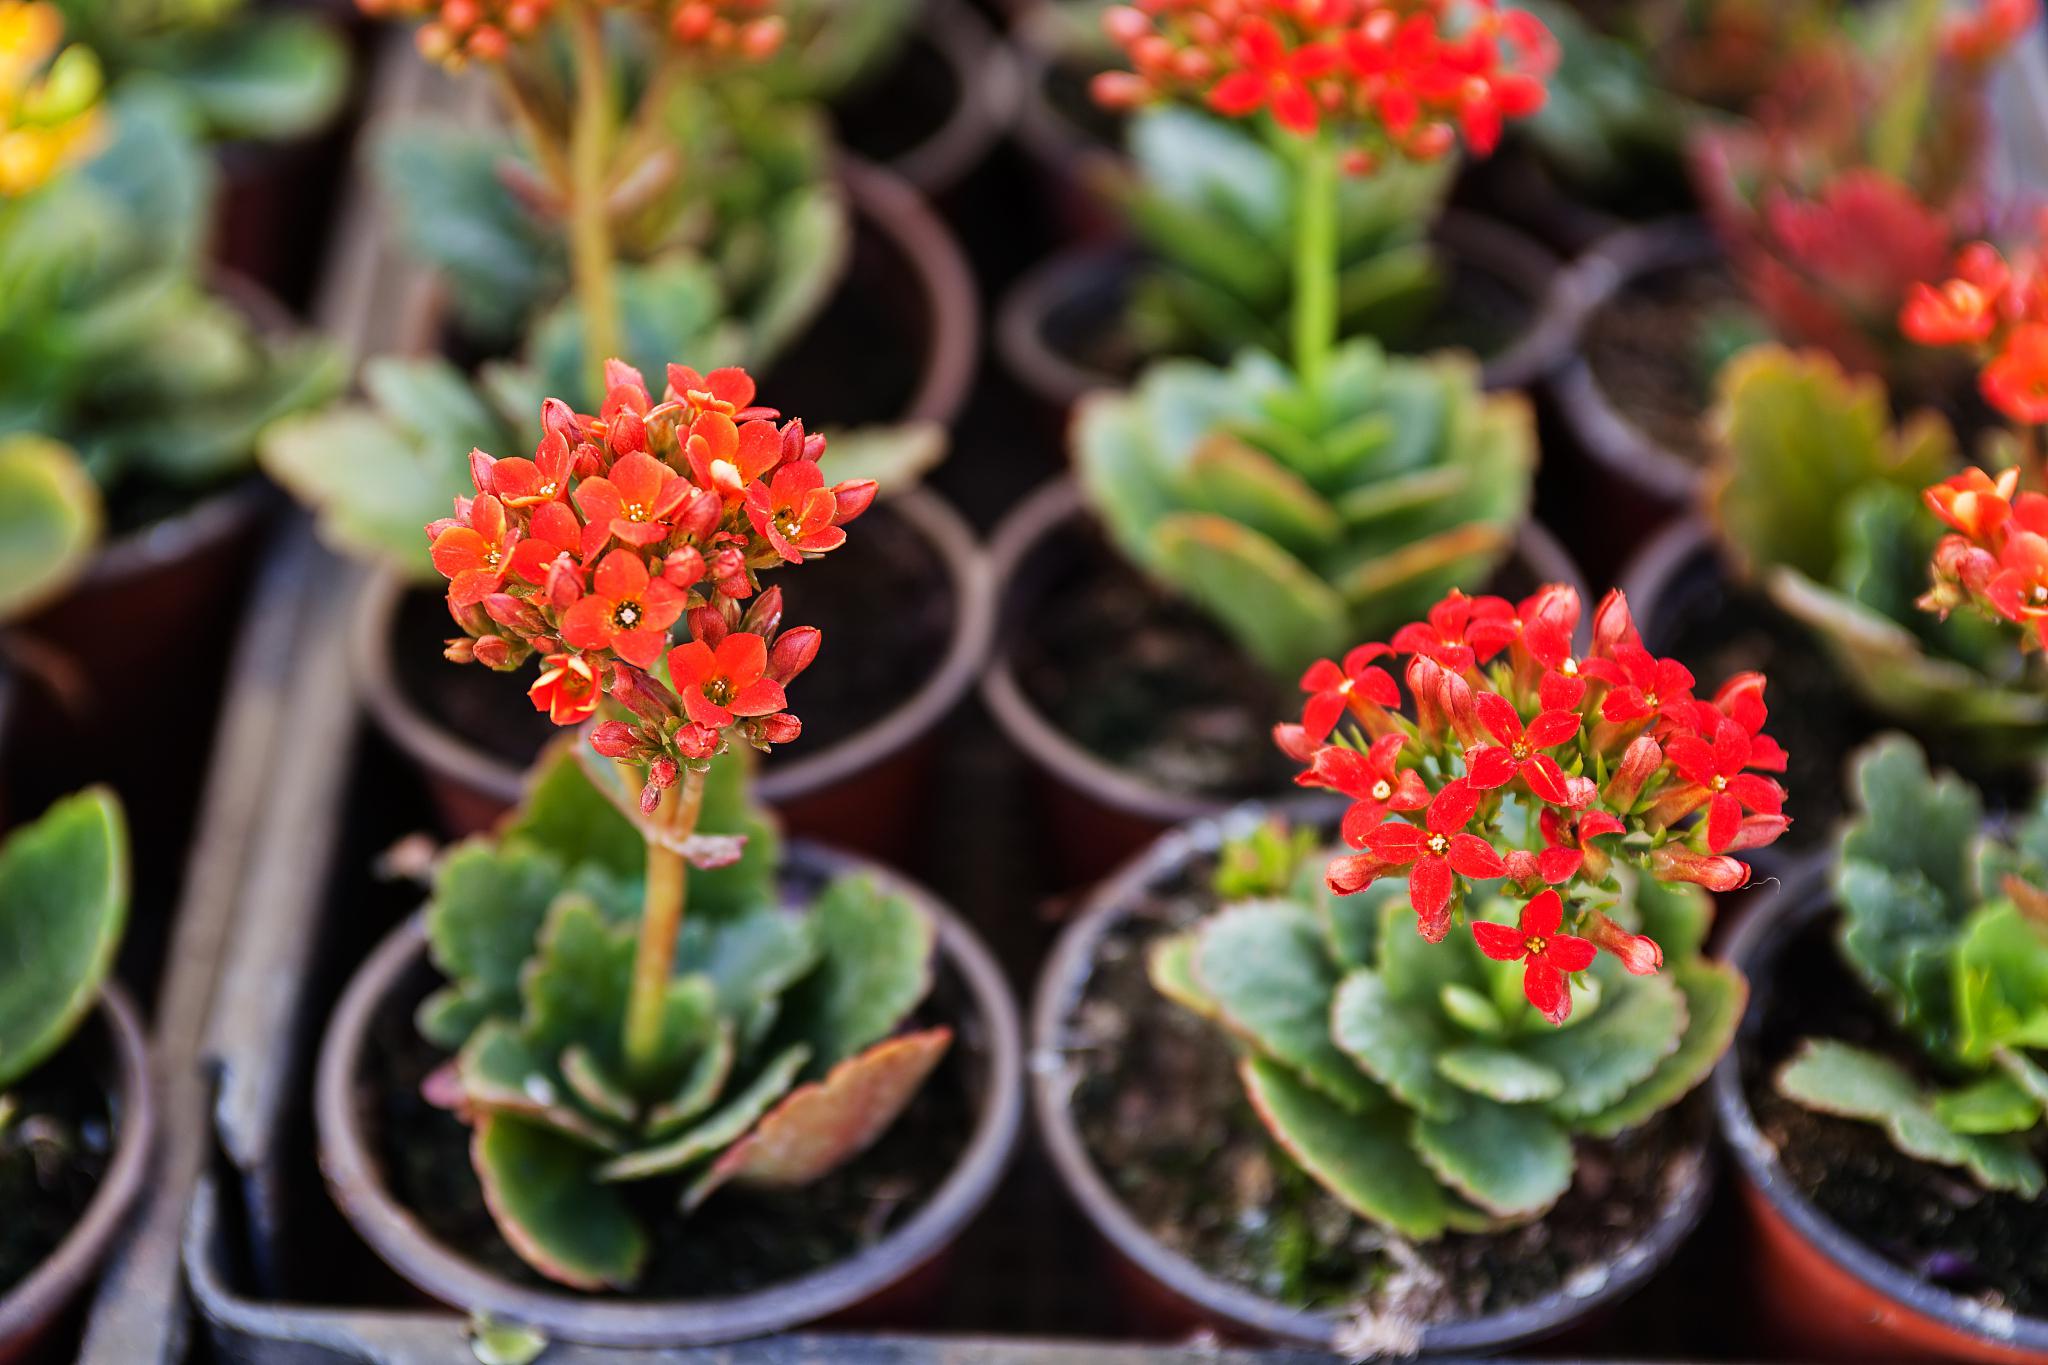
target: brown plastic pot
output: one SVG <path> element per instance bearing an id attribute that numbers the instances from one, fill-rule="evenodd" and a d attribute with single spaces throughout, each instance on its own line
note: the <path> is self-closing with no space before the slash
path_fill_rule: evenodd
<path id="1" fill-rule="evenodd" d="M 144 1185 L 154 1140 L 155 1111 L 144 1031 L 132 1001 L 118 985 L 108 984 L 87 1027 L 103 1036 L 93 1041 L 107 1075 L 116 1143 L 110 1164 L 79 1222 L 38 1268 L 0 1297 L 0 1364 L 28 1360 L 99 1271 Z"/>
<path id="2" fill-rule="evenodd" d="M 1964 1298 L 1914 1277 L 1843 1231 L 1804 1196 L 1786 1172 L 1749 1106 L 1743 1083 L 1744 1059 L 1755 1047 L 1769 994 L 1782 987 L 1774 967 L 1788 943 L 1832 910 L 1825 860 L 1808 861 L 1744 918 L 1729 942 L 1726 957 L 1752 982 L 1752 1000 L 1734 1047 L 1713 1073 L 1712 1092 L 1721 1133 L 1738 1161 L 1753 1243 L 1746 1261 L 1756 1306 L 1773 1343 L 1797 1359 L 1840 1361 L 1966 1361 L 2000 1365 L 2048 1362 L 2048 1320 L 2026 1317 Z"/>
<path id="3" fill-rule="evenodd" d="M 808 752 L 802 742 L 765 765 L 756 790 L 800 834 L 883 856 L 908 852 L 914 836 L 918 799 L 927 788 L 937 729 L 972 685 L 986 657 L 994 623 L 992 578 L 971 530 L 944 501 L 927 491 L 915 490 L 884 501 L 870 516 L 897 516 L 917 532 L 943 566 L 955 612 L 946 652 L 921 685 L 867 728 L 837 743 Z M 470 834 L 489 827 L 522 796 L 527 766 L 509 762 L 471 743 L 424 712 L 399 685 L 394 655 L 399 608 L 409 588 L 401 579 L 385 574 L 366 584 L 353 615 L 358 691 L 378 727 L 422 770 L 444 825 L 453 833 Z"/>
<path id="4" fill-rule="evenodd" d="M 1688 217 L 1622 229 L 1603 238 L 1555 278 L 1545 306 L 1545 327 L 1571 354 L 1571 360 L 1549 376 L 1549 389 L 1575 443 L 1612 485 L 1621 502 L 1608 513 L 1611 520 L 1640 521 L 1639 511 L 1654 517 L 1674 507 L 1690 508 L 1698 501 L 1702 469 L 1645 434 L 1607 395 L 1579 348 L 1594 314 L 1618 298 L 1632 282 L 1668 270 L 1696 267 L 1721 260 L 1721 251 L 1704 222 Z"/>
<path id="5" fill-rule="evenodd" d="M 733 1341 L 872 1310 L 877 1300 L 898 1290 L 936 1291 L 942 1255 L 991 1196 L 1012 1154 L 1022 1117 L 1022 1058 L 1017 1010 L 1000 970 L 972 930 L 922 887 L 878 865 L 800 842 L 787 848 L 787 867 L 811 879 L 859 869 L 888 890 L 909 897 L 935 923 L 942 981 L 957 984 L 959 1008 L 955 1045 L 969 1064 L 975 1117 L 968 1143 L 931 1199 L 901 1226 L 859 1254 L 796 1279 L 748 1293 L 694 1300 L 632 1300 L 531 1288 L 496 1276 L 432 1236 L 390 1191 L 365 1116 L 363 1065 L 375 1021 L 395 1010 L 409 1014 L 437 977 L 428 960 L 423 916 L 415 916 L 390 934 L 351 979 L 322 1041 L 313 1096 L 322 1170 L 338 1207 L 370 1248 L 423 1294 L 455 1308 L 533 1327 L 554 1340 L 595 1346 L 678 1347 Z M 892 1300 L 892 1312 L 910 1307 Z"/>
<path id="6" fill-rule="evenodd" d="M 1132 285 L 1146 258 L 1137 246 L 1119 243 L 1073 249 L 1050 257 L 1018 280 L 998 307 L 996 343 L 1007 370 L 1049 413 L 1065 414 L 1082 395 L 1095 390 L 1126 387 L 1130 377 L 1092 366 L 1076 353 L 1091 340 L 1123 328 Z M 1567 362 L 1572 338 L 1553 322 L 1544 305 L 1559 267 L 1557 259 L 1538 243 L 1498 221 L 1454 210 L 1444 213 L 1431 235 L 1452 260 L 1503 282 L 1528 305 L 1531 322 L 1510 346 L 1484 363 L 1481 379 L 1488 389 L 1526 387 Z"/>
<path id="7" fill-rule="evenodd" d="M 1152 1236 L 1115 1193 L 1115 1173 L 1098 1169 L 1084 1142 L 1069 1105 L 1077 1077 L 1067 1061 L 1073 1031 L 1069 1022 L 1081 1001 L 1102 940 L 1154 886 L 1175 882 L 1190 861 L 1213 855 L 1228 838 L 1245 833 L 1266 818 L 1270 808 L 1247 804 L 1220 816 L 1193 821 L 1165 834 L 1090 895 L 1080 915 L 1064 931 L 1038 982 L 1031 1018 L 1033 1100 L 1038 1134 L 1066 1188 L 1117 1258 L 1132 1320 L 1159 1335 L 1180 1336 L 1206 1328 L 1239 1339 L 1330 1349 L 1344 1322 L 1334 1314 L 1294 1308 L 1217 1277 Z M 1702 1163 L 1703 1175 L 1660 1210 L 1642 1247 L 1627 1260 L 1612 1265 L 1596 1287 L 1574 1286 L 1515 1309 L 1423 1328 L 1421 1344 L 1423 1354 L 1494 1352 L 1551 1337 L 1585 1323 L 1637 1290 L 1667 1264 L 1700 1221 L 1711 1195 L 1711 1163 Z"/>
<path id="8" fill-rule="evenodd" d="M 998 587 L 1001 634 L 980 681 L 981 698 L 1008 739 L 1030 760 L 1058 869 L 1071 887 L 1092 883 L 1176 824 L 1228 810 L 1230 802 L 1155 786 L 1095 755 L 1060 729 L 1025 693 L 1012 662 L 1016 641 L 1031 629 L 1033 617 L 1046 585 L 1059 572 L 1061 538 L 1090 522 L 1078 484 L 1069 475 L 1048 483 L 1017 506 L 994 531 L 989 554 L 991 576 Z M 1540 524 L 1530 521 L 1518 529 L 1512 565 L 1518 560 L 1531 584 L 1563 581 L 1587 595 L 1580 574 L 1565 550 Z"/>

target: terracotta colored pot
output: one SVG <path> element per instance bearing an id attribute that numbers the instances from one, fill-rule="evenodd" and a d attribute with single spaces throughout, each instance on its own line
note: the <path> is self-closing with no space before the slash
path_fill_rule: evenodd
<path id="1" fill-rule="evenodd" d="M 1096 756 L 1060 729 L 1026 694 L 1013 665 L 1015 642 L 1032 628 L 1034 613 L 1046 584 L 1060 570 L 1060 539 L 1088 523 L 1079 487 L 1070 476 L 1050 482 L 1017 506 L 995 531 L 990 546 L 990 570 L 1000 596 L 1001 632 L 981 679 L 981 697 L 1008 739 L 1030 759 L 1054 863 L 1068 887 L 1092 883 L 1174 825 L 1228 809 L 1229 801 L 1159 787 Z M 1519 529 L 1513 558 L 1532 583 L 1565 582 L 1585 591 L 1579 572 L 1564 549 L 1538 523 L 1528 522 Z"/>
<path id="2" fill-rule="evenodd" d="M 155 1113 L 145 1036 L 134 1006 L 120 986 L 109 984 L 104 990 L 97 1013 L 88 1019 L 87 1029 L 104 1035 L 93 1042 L 104 1058 L 115 1131 L 115 1145 L 110 1164 L 78 1223 L 38 1269 L 0 1296 L 0 1362 L 27 1361 L 81 1295 L 106 1260 L 127 1215 L 143 1190 L 154 1140 Z"/>
<path id="3" fill-rule="evenodd" d="M 364 1116 L 364 1055 L 376 1020 L 395 1010 L 409 1013 L 436 976 L 427 960 L 424 921 L 417 915 L 389 935 L 350 981 L 321 1044 L 314 1099 L 322 1169 L 337 1205 L 369 1246 L 421 1292 L 442 1303 L 535 1327 L 553 1340 L 598 1346 L 678 1347 L 738 1340 L 848 1315 L 854 1320 L 928 1305 L 938 1282 L 917 1277 L 934 1264 L 991 1195 L 1010 1158 L 1022 1119 L 1022 1057 L 1016 1008 L 996 962 L 968 927 L 924 889 L 877 865 L 811 845 L 794 844 L 785 853 L 790 866 L 821 877 L 856 869 L 915 902 L 937 925 L 941 969 L 957 988 L 956 1042 L 968 1068 L 974 1117 L 968 1144 L 928 1202 L 897 1229 L 849 1259 L 753 1292 L 695 1300 L 630 1300 L 527 1287 L 498 1277 L 432 1236 L 389 1189 Z"/>
<path id="4" fill-rule="evenodd" d="M 1077 399 L 1092 390 L 1126 387 L 1129 377 L 1098 368 L 1076 355 L 1090 340 L 1122 329 L 1131 288 L 1146 259 L 1141 249 L 1131 244 L 1109 244 L 1071 250 L 1051 257 L 1018 280 L 997 310 L 996 343 L 1007 370 L 1049 413 L 1063 417 Z M 1488 389 L 1526 387 L 1567 361 L 1570 336 L 1552 322 L 1544 304 L 1559 263 L 1545 248 L 1501 222 L 1454 210 L 1443 215 L 1432 235 L 1451 260 L 1500 281 L 1529 305 L 1530 323 L 1512 344 L 1484 364 L 1483 381 Z"/>
<path id="5" fill-rule="evenodd" d="M 885 501 L 870 517 L 893 516 L 909 524 L 942 566 L 955 611 L 945 653 L 919 687 L 863 731 L 813 752 L 800 742 L 765 765 L 756 790 L 800 834 L 894 859 L 913 850 L 919 800 L 927 789 L 936 731 L 974 682 L 987 653 L 993 624 L 992 580 L 970 529 L 948 505 L 931 493 L 915 490 Z M 394 655 L 398 613 L 408 587 L 388 574 L 371 581 L 359 599 L 353 618 L 359 694 L 380 729 L 421 768 L 446 828 L 465 835 L 486 829 L 518 800 L 524 788 L 526 765 L 509 762 L 466 740 L 421 709 L 399 684 Z"/>
<path id="6" fill-rule="evenodd" d="M 1064 931 L 1038 982 L 1031 1013 L 1034 1108 L 1039 1135 L 1067 1189 L 1113 1252 L 1132 1324 L 1159 1336 L 1180 1336 L 1206 1328 L 1241 1340 L 1288 1343 L 1328 1349 L 1343 1323 L 1337 1315 L 1293 1308 L 1217 1277 L 1156 1239 L 1118 1199 L 1113 1172 L 1098 1170 L 1069 1108 L 1076 1076 L 1065 1060 L 1073 1033 L 1070 1017 L 1082 999 L 1100 942 L 1153 886 L 1178 880 L 1189 861 L 1213 855 L 1227 838 L 1244 833 L 1265 818 L 1268 809 L 1246 805 L 1224 815 L 1196 820 L 1165 834 L 1090 895 L 1080 915 Z M 1570 1331 L 1633 1293 L 1665 1266 L 1698 1223 L 1711 1196 L 1711 1176 L 1704 1175 L 1659 1210 L 1640 1250 L 1614 1266 L 1590 1293 L 1561 1290 L 1527 1305 L 1473 1319 L 1436 1324 L 1423 1329 L 1422 1353 L 1484 1353 L 1503 1350 Z"/>
<path id="7" fill-rule="evenodd" d="M 1743 920 L 1731 939 L 1725 956 L 1752 981 L 1751 1004 L 1735 1045 L 1712 1077 L 1712 1093 L 1722 1133 L 1737 1160 L 1754 1242 L 1747 1263 L 1760 1317 L 1774 1344 L 1798 1359 L 1836 1361 L 1969 1361 L 2000 1365 L 2048 1362 L 2048 1321 L 1993 1309 L 1922 1281 L 1845 1233 L 1799 1191 L 1756 1121 L 1744 1091 L 1742 1059 L 1758 1044 L 1755 1036 L 1771 992 L 1781 987 L 1774 966 L 1788 943 L 1832 909 L 1825 862 L 1804 864 Z"/>

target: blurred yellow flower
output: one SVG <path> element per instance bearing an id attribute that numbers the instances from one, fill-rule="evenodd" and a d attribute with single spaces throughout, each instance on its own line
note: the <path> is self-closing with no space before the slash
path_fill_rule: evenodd
<path id="1" fill-rule="evenodd" d="M 60 49 L 63 21 L 54 7 L 39 0 L 0 0 L 0 198 L 17 196 L 40 187 L 61 170 L 92 155 L 100 146 L 103 119 L 99 105 L 103 82 L 98 61 L 90 51 L 76 45 Z"/>

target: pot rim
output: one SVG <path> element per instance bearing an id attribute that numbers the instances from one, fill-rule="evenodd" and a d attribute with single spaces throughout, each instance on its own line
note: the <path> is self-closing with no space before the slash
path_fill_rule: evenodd
<path id="1" fill-rule="evenodd" d="M 883 506 L 901 516 L 938 556 L 953 587 L 955 607 L 952 631 L 938 667 L 909 695 L 862 730 L 815 753 L 769 765 L 757 783 L 757 792 L 768 805 L 784 804 L 827 790 L 896 754 L 933 729 L 969 690 L 989 651 L 994 636 L 994 579 L 970 527 L 946 502 L 928 489 L 914 488 L 887 499 Z M 415 585 L 387 569 L 365 579 L 352 613 L 356 690 L 382 731 L 424 768 L 447 775 L 464 786 L 510 805 L 523 795 L 529 767 L 504 761 L 431 719 L 398 685 L 393 645 L 394 620 L 403 598 Z"/>
<path id="2" fill-rule="evenodd" d="M 1594 314 L 1632 281 L 1657 270 L 1690 266 L 1723 258 L 1722 252 L 1703 218 L 1686 215 L 1618 229 L 1595 242 L 1583 255 L 1556 274 L 1544 306 L 1544 329 L 1570 357 L 1547 377 L 1552 393 L 1584 451 L 1609 474 L 1661 501 L 1688 507 L 1697 500 L 1704 477 L 1702 469 L 1649 437 L 1611 402 L 1582 352 L 1585 334 Z"/>
<path id="3" fill-rule="evenodd" d="M 922 139 L 880 164 L 926 196 L 942 197 L 957 187 L 970 171 L 984 161 L 1014 117 L 1016 78 L 1014 66 L 988 21 L 961 0 L 926 0 L 922 19 L 907 36 L 909 45 L 924 44 L 937 54 L 948 68 L 957 87 L 950 113 Z"/>
<path id="4" fill-rule="evenodd" d="M 1045 321 L 1056 307 L 1134 271 L 1149 257 L 1142 244 L 1132 238 L 1065 247 L 1033 265 L 1006 291 L 997 306 L 994 343 L 1006 367 L 1043 401 L 1055 407 L 1068 408 L 1091 391 L 1127 387 L 1115 375 L 1088 367 L 1059 352 L 1047 339 Z M 1509 285 L 1530 307 L 1530 319 L 1505 349 L 1481 363 L 1482 386 L 1489 391 L 1524 389 L 1567 365 L 1574 334 L 1559 323 L 1549 305 L 1553 279 L 1565 268 L 1553 252 L 1514 226 L 1468 209 L 1446 208 L 1430 228 L 1429 238 L 1455 256 L 1480 265 Z"/>
<path id="5" fill-rule="evenodd" d="M 1771 965 L 1788 938 L 1834 908 L 1828 877 L 1833 855 L 1824 849 L 1803 859 L 1784 873 L 1781 883 L 1747 911 L 1734 928 L 1722 955 L 1754 984 L 1749 1008 L 1734 1045 L 1717 1065 L 1709 1083 L 1723 1142 L 1734 1154 L 1744 1180 L 1763 1198 L 1782 1222 L 1841 1271 L 1910 1312 L 1969 1339 L 2018 1351 L 2048 1352 L 2048 1319 L 1988 1306 L 1921 1281 L 1877 1254 L 1827 1217 L 1795 1185 L 1751 1112 L 1741 1076 L 1741 1056 L 1750 1040 L 1751 1020 L 1761 1020 L 1761 1003 L 1770 987 Z"/>
<path id="6" fill-rule="evenodd" d="M 436 1241 L 387 1189 L 355 1117 L 357 1063 L 372 1020 L 396 981 L 428 952 L 423 910 L 415 913 L 390 932 L 352 976 L 321 1039 L 313 1099 L 321 1170 L 331 1196 L 358 1236 L 402 1277 L 443 1302 L 532 1326 L 559 1340 L 594 1346 L 639 1347 L 707 1345 L 768 1334 L 827 1317 L 894 1285 L 939 1255 L 980 1212 L 1007 1168 L 1023 1119 L 1020 1017 L 998 965 L 970 927 L 922 885 L 876 862 L 820 845 L 794 840 L 784 855 L 834 873 L 858 869 L 916 904 L 937 926 L 937 949 L 959 973 L 980 1026 L 986 1029 L 989 1073 L 970 1138 L 941 1185 L 907 1222 L 869 1248 L 804 1275 L 751 1292 L 697 1300 L 609 1300 L 517 1285 L 492 1274 Z"/>
<path id="7" fill-rule="evenodd" d="M 137 1009 L 124 988 L 112 980 L 103 985 L 96 1013 L 108 1033 L 115 1074 L 114 1101 L 116 1140 L 112 1159 L 80 1218 L 50 1255 L 0 1299 L 0 1346 L 33 1336 L 65 1310 L 99 1269 L 142 1191 L 153 1150 L 157 1118 L 146 1039 Z"/>
<path id="8" fill-rule="evenodd" d="M 1036 1128 L 1070 1195 L 1117 1251 L 1182 1299 L 1267 1336 L 1327 1349 L 1345 1321 L 1337 1314 L 1291 1308 L 1215 1276 L 1154 1238 L 1123 1205 L 1087 1150 L 1068 1105 L 1072 1084 L 1062 1060 L 1065 1023 L 1089 976 L 1097 943 L 1127 913 L 1127 904 L 1141 889 L 1195 857 L 1214 852 L 1225 839 L 1253 828 L 1275 809 L 1300 809 L 1300 802 L 1245 803 L 1216 816 L 1188 822 L 1161 836 L 1095 889 L 1060 937 L 1038 981 L 1031 1008 L 1031 1070 Z M 1595 1291 L 1577 1295 L 1564 1287 L 1535 1302 L 1470 1319 L 1429 1325 L 1421 1329 L 1423 1353 L 1497 1350 L 1550 1335 L 1598 1306 L 1627 1297 L 1663 1267 L 1703 1217 L 1714 1182 L 1713 1162 L 1702 1163 L 1701 1177 L 1663 1212 L 1630 1258 L 1613 1266 Z"/>
<path id="9" fill-rule="evenodd" d="M 1086 134 L 1045 95 L 1050 74 L 1066 55 L 1049 31 L 1059 22 L 1055 6 L 1042 0 L 1006 0 L 998 6 L 1005 11 L 1015 76 L 1014 131 L 1021 146 L 1042 169 L 1059 179 L 1088 183 L 1106 173 L 1113 173 L 1126 162 L 1121 149 L 1104 144 Z"/>
<path id="10" fill-rule="evenodd" d="M 991 575 L 1005 597 L 996 605 L 1004 629 L 1001 640 L 990 652 L 980 680 L 981 699 L 1008 739 L 1035 763 L 1103 805 L 1164 825 L 1221 814 L 1235 802 L 1179 792 L 1152 784 L 1106 761 L 1060 730 L 1027 696 L 1010 659 L 1025 614 L 1027 567 L 1048 537 L 1071 521 L 1087 515 L 1078 481 L 1067 473 L 1050 480 L 1017 504 L 993 532 L 987 556 Z M 1513 552 L 1539 569 L 1543 581 L 1565 581 L 1587 597 L 1583 574 L 1549 530 L 1531 517 L 1517 526 Z"/>

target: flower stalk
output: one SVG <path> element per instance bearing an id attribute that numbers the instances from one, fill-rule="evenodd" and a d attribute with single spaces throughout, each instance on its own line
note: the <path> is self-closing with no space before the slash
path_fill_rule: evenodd
<path id="1" fill-rule="evenodd" d="M 647 865 L 642 916 L 634 959 L 623 1044 L 628 1066 L 636 1076 L 648 1076 L 658 1064 L 665 999 L 687 902 L 687 865 L 682 853 L 654 837 L 647 841 Z M 653 822 L 655 829 L 680 842 L 695 834 L 702 811 L 706 769 L 685 769 L 679 783 L 662 791 Z"/>
<path id="2" fill-rule="evenodd" d="M 1312 138 L 1302 145 L 1296 211 L 1294 342 L 1296 371 L 1307 388 L 1314 389 L 1319 383 L 1338 336 L 1337 266 L 1338 262 L 1339 160 L 1337 152 L 1322 138 Z"/>
<path id="3" fill-rule="evenodd" d="M 601 13 L 591 6 L 576 5 L 569 27 L 576 74 L 576 102 L 571 131 L 568 198 L 574 290 L 582 312 L 585 356 L 595 382 L 601 385 L 604 359 L 620 353 L 621 332 L 609 219 L 608 196 L 612 111 Z"/>

